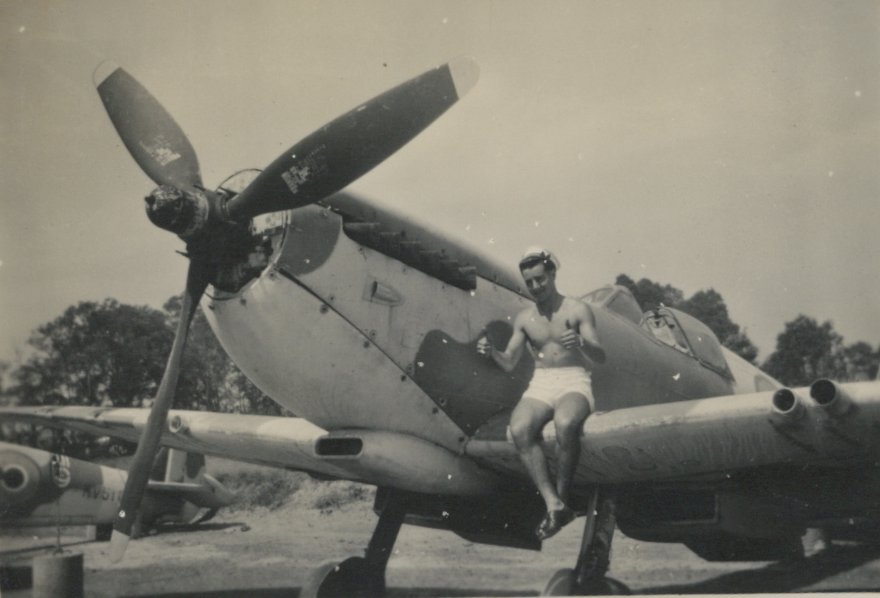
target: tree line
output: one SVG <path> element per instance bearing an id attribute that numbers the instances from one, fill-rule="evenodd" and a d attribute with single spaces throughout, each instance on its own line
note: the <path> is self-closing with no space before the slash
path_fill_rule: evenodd
<path id="1" fill-rule="evenodd" d="M 0 364 L 0 377 L 4 382 L 0 395 L 2 403 L 25 405 L 78 405 L 131 407 L 147 406 L 157 391 L 174 335 L 174 328 L 180 312 L 181 298 L 175 295 L 160 309 L 122 304 L 111 298 L 101 302 L 81 302 L 66 309 L 59 317 L 35 329 L 28 340 L 30 353 L 20 364 Z M 844 381 L 875 378 L 880 362 L 880 345 L 876 349 L 863 341 L 847 345 L 829 321 L 821 322 L 802 314 L 787 322 L 778 336 L 775 349 L 760 365 L 757 361 L 758 350 L 741 327 L 730 319 L 724 299 L 715 289 L 701 290 L 688 297 L 678 288 L 643 278 L 637 281 L 622 273 L 615 282 L 630 289 L 644 311 L 663 305 L 679 309 L 703 321 L 715 332 L 722 344 L 788 386 L 803 386 L 822 376 Z M 186 409 L 278 415 L 284 410 L 249 381 L 221 348 L 199 307 L 193 320 L 181 370 L 175 408 Z"/>
<path id="2" fill-rule="evenodd" d="M 821 323 L 814 318 L 801 314 L 784 324 L 784 330 L 777 335 L 775 350 L 760 364 L 757 360 L 758 351 L 742 328 L 730 319 L 726 305 L 721 295 L 713 289 L 701 290 L 686 298 L 680 289 L 643 278 L 636 282 L 624 273 L 616 278 L 616 284 L 629 288 L 644 310 L 655 309 L 660 305 L 675 308 L 694 316 L 709 326 L 723 345 L 748 361 L 755 364 L 785 385 L 794 387 L 808 385 L 818 378 L 829 378 L 844 382 L 875 379 L 880 363 L 880 344 L 876 349 L 862 341 L 845 345 L 843 337 L 834 330 L 832 322 L 827 320 Z"/>
<path id="3" fill-rule="evenodd" d="M 148 406 L 157 392 L 171 347 L 181 306 L 181 296 L 173 296 L 160 309 L 122 304 L 112 298 L 100 302 L 81 302 L 68 308 L 58 317 L 34 330 L 27 341 L 30 349 L 28 357 L 19 365 L 3 364 L 6 374 L 0 397 L 4 403 L 23 405 L 73 405 L 135 407 Z M 174 408 L 183 409 L 279 415 L 284 410 L 259 390 L 229 358 L 215 337 L 199 307 L 193 319 L 181 367 Z"/>

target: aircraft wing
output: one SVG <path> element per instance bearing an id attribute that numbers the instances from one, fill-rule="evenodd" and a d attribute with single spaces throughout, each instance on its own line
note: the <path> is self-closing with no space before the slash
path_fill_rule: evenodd
<path id="1" fill-rule="evenodd" d="M 582 446 L 575 484 L 699 479 L 762 466 L 787 464 L 839 466 L 876 459 L 880 456 L 880 381 L 838 384 L 822 380 L 820 399 L 811 398 L 811 393 L 816 387 L 753 393 L 628 408 L 591 415 L 585 423 Z M 514 446 L 506 436 L 503 425 L 487 426 L 468 443 L 467 453 L 486 465 L 511 472 L 521 471 Z M 545 452 L 553 459 L 555 440 L 554 428 L 551 422 L 544 430 Z"/>
<path id="2" fill-rule="evenodd" d="M 406 490 L 459 495 L 479 495 L 492 491 L 500 481 L 496 473 L 478 466 L 473 460 L 412 436 L 391 432 L 372 430 L 339 430 L 328 432 L 300 418 L 171 410 L 161 440 L 161 446 L 236 460 L 307 472 L 320 477 L 357 481 L 380 486 L 391 486 Z M 149 410 L 133 408 L 100 408 L 76 406 L 0 407 L 0 423 L 22 423 L 74 430 L 98 436 L 107 436 L 137 442 L 148 418 Z"/>
<path id="3" fill-rule="evenodd" d="M 818 401 L 810 397 L 810 388 L 725 396 L 621 409 L 592 415 L 585 424 L 575 484 L 701 479 L 744 469 L 780 464 L 841 466 L 880 457 L 880 381 L 835 385 L 831 396 Z M 365 430 L 324 431 L 304 419 L 172 410 L 162 441 L 163 446 L 238 460 L 303 471 L 322 476 L 421 491 L 467 495 L 488 493 L 508 476 L 524 477 L 516 451 L 505 430 L 507 415 L 482 427 L 468 442 L 463 455 L 455 455 L 428 442 L 395 433 Z M 148 415 L 144 409 L 73 407 L 34 407 L 30 408 L 0 408 L 0 421 L 28 423 L 69 429 L 137 441 Z M 552 461 L 556 435 L 551 422 L 544 430 L 545 450 Z"/>

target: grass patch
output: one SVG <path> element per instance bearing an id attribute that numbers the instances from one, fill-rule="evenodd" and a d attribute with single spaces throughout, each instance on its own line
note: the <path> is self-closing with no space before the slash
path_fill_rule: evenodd
<path id="1" fill-rule="evenodd" d="M 250 510 L 260 507 L 264 507 L 273 510 L 283 506 L 302 486 L 309 476 L 302 473 L 283 470 L 265 471 L 243 471 L 219 474 L 217 479 L 229 490 L 236 494 L 237 500 L 229 507 L 234 510 Z"/>
<path id="2" fill-rule="evenodd" d="M 214 476 L 228 489 L 237 494 L 237 501 L 227 508 L 233 511 L 248 511 L 257 508 L 278 509 L 288 505 L 294 508 L 318 509 L 323 513 L 330 513 L 347 505 L 362 502 L 371 502 L 375 492 L 373 487 L 349 481 L 318 481 L 301 472 L 293 472 L 282 469 L 249 464 L 223 459 L 209 458 L 207 470 Z"/>
<path id="3" fill-rule="evenodd" d="M 348 481 L 321 481 L 311 478 L 309 474 L 215 457 L 207 457 L 206 470 L 232 492 L 236 494 L 237 500 L 223 510 L 232 511 L 251 511 L 258 508 L 273 510 L 289 505 L 295 508 L 317 509 L 326 514 L 355 503 L 372 502 L 375 492 L 374 487 Z M 127 470 L 132 456 L 114 458 L 105 464 Z"/>
<path id="4" fill-rule="evenodd" d="M 365 485 L 346 481 L 338 481 L 336 482 L 316 482 L 313 487 L 309 503 L 312 508 L 318 509 L 323 513 L 328 514 L 347 505 L 360 502 L 372 501 L 374 494 L 373 488 Z"/>

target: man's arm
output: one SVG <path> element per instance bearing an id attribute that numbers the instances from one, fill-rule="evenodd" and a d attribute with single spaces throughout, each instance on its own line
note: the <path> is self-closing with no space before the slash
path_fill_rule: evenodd
<path id="1" fill-rule="evenodd" d="M 481 355 L 489 355 L 497 365 L 507 372 L 511 372 L 516 366 L 520 359 L 526 339 L 526 335 L 521 322 L 522 314 L 519 314 L 514 321 L 514 328 L 513 333 L 508 342 L 507 346 L 503 352 L 496 349 L 491 342 L 485 335 L 478 341 L 477 350 Z"/>
<path id="2" fill-rule="evenodd" d="M 566 330 L 561 337 L 561 342 L 566 348 L 579 350 L 585 357 L 596 363 L 603 363 L 606 359 L 606 354 L 599 341 L 595 325 L 595 317 L 590 306 L 578 300 L 575 310 L 576 319 L 573 325 L 566 319 Z"/>

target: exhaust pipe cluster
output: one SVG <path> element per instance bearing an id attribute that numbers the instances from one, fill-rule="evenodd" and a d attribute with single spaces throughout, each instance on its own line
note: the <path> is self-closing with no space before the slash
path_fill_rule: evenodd
<path id="1" fill-rule="evenodd" d="M 854 403 L 852 399 L 839 384 L 828 379 L 820 379 L 811 384 L 809 392 L 810 396 L 825 412 L 834 417 L 840 417 L 850 413 Z M 777 418 L 787 422 L 793 422 L 801 420 L 806 412 L 805 400 L 799 395 L 789 388 L 781 388 L 772 395 L 772 411 Z"/>
<path id="2" fill-rule="evenodd" d="M 847 414 L 851 410 L 854 403 L 851 397 L 844 391 L 840 385 L 828 379 L 820 379 L 813 383 L 810 388 L 810 394 L 812 398 L 830 414 L 834 416 L 842 416 Z"/>
<path id="3" fill-rule="evenodd" d="M 806 412 L 806 408 L 802 400 L 791 390 L 787 388 L 783 388 L 776 391 L 773 395 L 772 399 L 773 413 L 786 420 L 791 422 L 800 420 Z"/>

